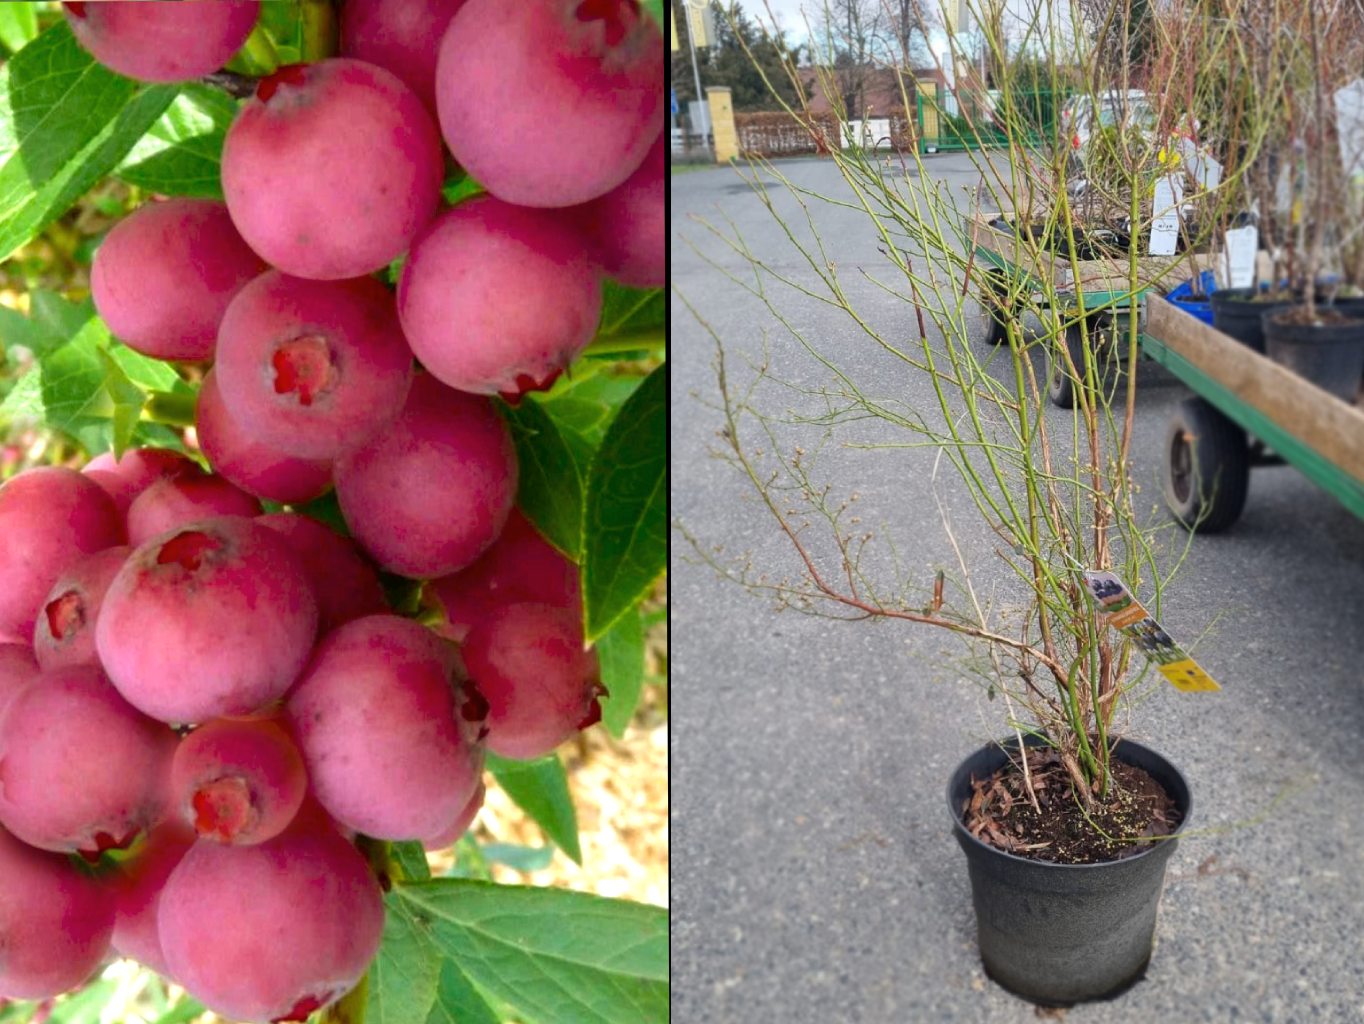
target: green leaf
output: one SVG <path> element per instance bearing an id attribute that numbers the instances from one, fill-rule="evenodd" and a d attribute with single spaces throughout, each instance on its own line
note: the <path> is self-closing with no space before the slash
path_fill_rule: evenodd
<path id="1" fill-rule="evenodd" d="M 637 332 L 649 329 L 662 329 L 666 323 L 667 311 L 665 294 L 662 288 L 644 289 L 630 288 L 608 280 L 604 286 L 602 315 L 596 337 L 608 337 L 628 332 Z"/>
<path id="2" fill-rule="evenodd" d="M 0 43 L 13 54 L 18 51 L 39 35 L 35 6 L 32 2 L 0 2 Z"/>
<path id="3" fill-rule="evenodd" d="M 83 989 L 67 998 L 53 1008 L 51 1015 L 47 1019 L 47 1024 L 99 1024 L 103 1009 L 120 987 L 120 982 L 115 979 L 102 979 L 92 982 Z"/>
<path id="4" fill-rule="evenodd" d="M 596 643 L 602 682 L 609 694 L 602 699 L 602 721 L 610 733 L 618 739 L 622 737 L 632 718 L 642 690 L 645 662 L 645 637 L 640 617 L 637 613 L 623 615 Z"/>
<path id="5" fill-rule="evenodd" d="M 204 1007 L 196 1001 L 186 996 L 181 999 L 178 1003 L 155 1020 L 152 1024 L 189 1024 L 203 1015 L 205 1011 Z"/>
<path id="6" fill-rule="evenodd" d="M 97 353 L 104 371 L 102 386 L 112 403 L 112 441 L 115 458 L 120 459 L 132 442 L 134 432 L 138 424 L 145 399 L 145 393 L 130 381 L 119 365 L 106 349 L 99 349 Z"/>
<path id="7" fill-rule="evenodd" d="M 654 19 L 661 29 L 664 27 L 663 10 L 663 0 L 643 0 L 642 6 L 647 13 Z"/>
<path id="8" fill-rule="evenodd" d="M 46 304 L 46 316 L 52 331 L 69 329 L 79 312 L 87 318 L 68 340 L 56 345 L 39 359 L 38 366 L 23 377 L 0 408 L 0 414 L 8 418 L 33 420 L 70 435 L 92 454 L 111 449 L 121 451 L 134 444 L 153 444 L 182 448 L 178 437 L 158 424 L 140 421 L 150 392 L 193 405 L 194 392 L 169 366 L 144 356 L 111 339 L 107 326 L 85 305 L 74 306 L 57 297 Z M 35 294 L 35 318 L 39 303 Z"/>
<path id="9" fill-rule="evenodd" d="M 553 419 L 564 441 L 569 448 L 582 478 L 586 479 L 592 460 L 610 424 L 623 404 L 637 388 L 644 378 L 638 375 L 598 372 L 579 375 L 572 384 L 562 389 L 557 388 L 542 405 Z"/>
<path id="10" fill-rule="evenodd" d="M 601 321 L 595 336 L 585 353 L 587 357 L 611 359 L 644 358 L 661 355 L 666 348 L 666 299 L 662 288 L 633 289 L 608 281 L 605 286 Z"/>
<path id="11" fill-rule="evenodd" d="M 431 876 L 430 869 L 422 843 L 414 841 L 394 842 L 389 848 L 389 859 L 396 864 L 400 873 L 402 882 L 414 882 L 428 880 Z"/>
<path id="12" fill-rule="evenodd" d="M 274 2 L 261 4 L 260 26 L 268 32 L 279 52 L 281 63 L 300 61 L 303 42 L 303 32 L 301 4 L 296 2 L 284 3 Z"/>
<path id="13" fill-rule="evenodd" d="M 124 181 L 156 193 L 221 199 L 222 195 L 220 176 L 221 155 L 226 133 L 238 109 L 237 101 L 221 91 L 197 84 L 182 86 L 181 93 L 151 128 L 133 147 L 114 173 Z"/>
<path id="14" fill-rule="evenodd" d="M 598 638 L 647 593 L 666 565 L 667 544 L 666 437 L 667 364 L 663 364 L 652 372 L 620 409 L 599 449 L 588 477 L 583 518 L 582 576 L 586 640 Z"/>
<path id="15" fill-rule="evenodd" d="M 551 415 L 539 401 L 529 397 L 515 407 L 505 406 L 505 415 L 511 427 L 518 455 L 520 474 L 518 501 L 522 511 L 551 543 L 573 559 L 577 559 L 581 534 L 582 488 L 579 469 L 572 452 Z"/>
<path id="16" fill-rule="evenodd" d="M 145 389 L 169 392 L 181 395 L 191 395 L 195 392 L 175 371 L 170 364 L 143 355 L 117 341 L 111 341 L 108 346 L 109 354 L 131 382 Z"/>
<path id="17" fill-rule="evenodd" d="M 92 301 L 78 302 L 69 299 L 56 292 L 44 289 L 35 289 L 30 296 L 31 317 L 35 325 L 47 333 L 50 338 L 66 341 L 80 331 L 95 314 Z"/>
<path id="18" fill-rule="evenodd" d="M 488 754 L 486 766 L 507 795 L 537 823 L 545 834 L 577 864 L 582 864 L 576 814 L 562 762 L 554 755 L 528 761 L 515 761 Z"/>
<path id="19" fill-rule="evenodd" d="M 73 338 L 42 361 L 42 397 L 46 424 L 56 429 L 72 433 L 93 419 L 108 419 L 112 414 L 112 405 L 103 391 L 105 369 L 100 357 L 100 351 L 108 341 L 108 332 L 100 320 L 90 320 Z"/>
<path id="20" fill-rule="evenodd" d="M 446 877 L 453 877 L 491 881 L 491 870 L 479 844 L 471 833 L 467 832 L 456 843 L 454 849 L 456 859 L 454 865 L 446 873 Z"/>
<path id="21" fill-rule="evenodd" d="M 35 366 L 18 380 L 0 405 L 0 425 L 20 421 L 30 421 L 41 422 L 44 414 L 42 399 L 42 376 L 40 368 Z"/>
<path id="22" fill-rule="evenodd" d="M 506 1006 L 521 1024 L 562 1024 L 565 1020 L 590 1024 L 641 1024 L 668 1020 L 668 914 L 665 909 L 554 888 L 503 886 L 465 880 L 443 879 L 395 890 L 399 898 L 414 905 L 431 924 L 435 942 L 476 988 Z"/>
<path id="23" fill-rule="evenodd" d="M 343 536 L 349 537 L 350 533 L 340 509 L 339 500 L 334 490 L 327 493 L 305 504 L 296 507 L 295 511 L 320 521 Z M 404 587 L 404 595 L 408 594 L 409 588 Z"/>
<path id="24" fill-rule="evenodd" d="M 7 258 L 66 210 L 97 181 L 111 171 L 173 101 L 179 87 L 139 85 L 100 66 L 77 44 L 64 20 L 46 31 L 0 68 L 0 259 Z"/>
<path id="25" fill-rule="evenodd" d="M 66 337 L 54 338 L 45 327 L 16 310 L 0 305 L 0 345 L 7 349 L 12 346 L 21 346 L 29 350 L 36 356 L 40 356 L 60 341 L 64 341 Z"/>
<path id="26" fill-rule="evenodd" d="M 507 843 L 487 843 L 482 848 L 484 855 L 490 862 L 497 863 L 523 873 L 528 873 L 545 869 L 552 863 L 555 846 L 548 844 L 536 847 Z"/>
<path id="27" fill-rule="evenodd" d="M 469 979 L 467 975 L 455 961 L 447 959 L 442 964 L 435 1006 L 428 1017 L 426 1024 L 500 1024 L 502 1018 L 488 1004 L 486 1000 Z"/>
<path id="28" fill-rule="evenodd" d="M 436 1000 L 442 957 L 434 936 L 430 916 L 417 904 L 402 898 L 401 894 L 406 887 L 395 887 L 385 898 L 385 918 L 381 948 L 368 973 L 365 1024 L 406 1024 L 425 1020 Z"/>
<path id="29" fill-rule="evenodd" d="M 465 199 L 481 194 L 486 191 L 479 183 L 466 173 L 461 171 L 447 180 L 442 187 L 442 195 L 447 204 L 454 205 Z"/>

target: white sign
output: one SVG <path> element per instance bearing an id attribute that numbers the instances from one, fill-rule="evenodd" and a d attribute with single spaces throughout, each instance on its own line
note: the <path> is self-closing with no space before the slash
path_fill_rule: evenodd
<path id="1" fill-rule="evenodd" d="M 842 148 L 846 150 L 857 148 L 868 150 L 891 148 L 891 126 L 889 118 L 868 118 L 860 121 L 840 122 L 840 132 Z"/>
<path id="2" fill-rule="evenodd" d="M 1358 78 L 1334 93 L 1338 135 L 1346 177 L 1356 178 L 1364 177 L 1364 78 Z"/>
<path id="3" fill-rule="evenodd" d="M 1253 224 L 1242 228 L 1228 230 L 1224 236 L 1224 248 L 1219 258 L 1216 276 L 1221 286 L 1232 288 L 1250 288 L 1255 286 L 1255 263 L 1258 246 L 1258 230 Z"/>
<path id="4" fill-rule="evenodd" d="M 1197 181 L 1202 190 L 1211 191 L 1217 188 L 1222 177 L 1223 167 L 1206 149 L 1198 146 L 1188 137 L 1180 137 L 1177 148 L 1192 177 Z"/>
<path id="5" fill-rule="evenodd" d="M 1155 188 L 1153 208 L 1155 215 L 1152 226 L 1148 254 L 1155 256 L 1173 255 L 1176 250 L 1179 231 L 1178 207 L 1183 197 L 1182 183 L 1176 178 L 1167 175 L 1158 181 Z"/>

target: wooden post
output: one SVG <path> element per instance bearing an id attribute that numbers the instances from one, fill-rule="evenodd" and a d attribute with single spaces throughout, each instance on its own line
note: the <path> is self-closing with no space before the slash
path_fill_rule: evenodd
<path id="1" fill-rule="evenodd" d="M 738 156 L 739 152 L 737 133 L 734 120 L 731 91 L 730 87 L 707 87 L 706 91 L 715 151 L 716 163 L 727 163 Z"/>

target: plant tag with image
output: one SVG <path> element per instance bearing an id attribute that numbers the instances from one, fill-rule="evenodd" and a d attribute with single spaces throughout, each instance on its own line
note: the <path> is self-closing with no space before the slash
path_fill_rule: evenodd
<path id="1" fill-rule="evenodd" d="M 1185 692 L 1210 692 L 1222 689 L 1164 630 L 1114 574 L 1107 571 L 1086 570 L 1083 574 L 1089 591 L 1097 606 L 1102 621 L 1117 629 L 1134 642 L 1172 685 Z"/>

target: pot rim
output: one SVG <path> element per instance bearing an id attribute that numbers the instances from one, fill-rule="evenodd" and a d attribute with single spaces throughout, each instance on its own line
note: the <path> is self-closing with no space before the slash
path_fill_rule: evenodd
<path id="1" fill-rule="evenodd" d="M 1262 322 L 1267 324 L 1272 320 L 1276 326 L 1295 328 L 1309 328 L 1315 330 L 1357 330 L 1364 322 L 1364 317 L 1343 314 L 1340 319 L 1330 322 L 1313 321 L 1309 323 L 1287 322 L 1283 319 L 1303 307 L 1304 303 L 1296 303 L 1283 309 L 1265 310 L 1261 316 Z M 1340 312 L 1332 303 L 1327 307 Z"/>
<path id="2" fill-rule="evenodd" d="M 1017 736 L 1011 736 L 1001 741 L 991 741 L 962 760 L 949 778 L 946 789 L 946 798 L 954 832 L 990 854 L 1041 869 L 1074 870 L 1099 870 L 1138 861 L 1181 838 L 1192 816 L 1194 804 L 1192 792 L 1179 769 L 1155 749 L 1125 738 L 1118 738 L 1114 753 L 1121 747 L 1134 748 L 1164 761 L 1183 783 L 1186 796 L 1183 818 L 1175 831 L 1152 843 L 1139 853 L 1121 859 L 1085 864 L 1072 864 L 1021 857 L 998 848 L 971 834 L 965 827 L 953 796 L 953 782 L 966 761 L 977 754 L 993 748 L 1007 749 L 1009 745 L 1017 746 Z M 1041 746 L 1045 743 L 1033 734 L 1024 736 L 1024 745 Z"/>

